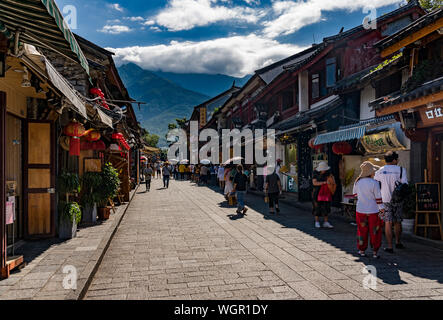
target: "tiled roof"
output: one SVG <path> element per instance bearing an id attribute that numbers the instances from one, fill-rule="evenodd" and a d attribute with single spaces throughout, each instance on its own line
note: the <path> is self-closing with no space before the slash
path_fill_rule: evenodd
<path id="1" fill-rule="evenodd" d="M 377 99 L 369 103 L 369 106 L 375 109 L 379 109 L 385 107 L 402 103 L 409 101 L 438 92 L 443 91 L 443 77 L 441 77 L 425 83 L 413 90 L 409 92 L 403 93 L 399 91 L 388 96 Z"/>
<path id="2" fill-rule="evenodd" d="M 393 34 L 381 40 L 374 45 L 381 50 L 393 45 L 394 44 L 405 38 L 409 35 L 421 29 L 430 24 L 443 17 L 443 7 L 436 9 L 417 19 L 411 23 L 407 26 Z"/>

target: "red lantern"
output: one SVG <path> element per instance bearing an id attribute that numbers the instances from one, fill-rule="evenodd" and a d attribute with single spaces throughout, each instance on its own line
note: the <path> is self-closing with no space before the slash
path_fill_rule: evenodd
<path id="1" fill-rule="evenodd" d="M 91 94 L 94 95 L 98 96 L 102 99 L 101 100 L 100 104 L 105 108 L 109 110 L 109 107 L 106 101 L 104 94 L 101 90 L 102 89 L 96 88 L 91 88 L 90 91 Z"/>
<path id="2" fill-rule="evenodd" d="M 81 142 L 80 146 L 81 150 L 88 150 L 92 149 L 92 143 L 87 141 L 81 141 Z"/>
<path id="3" fill-rule="evenodd" d="M 85 140 L 90 141 L 88 142 L 98 141 L 101 137 L 101 136 L 100 132 L 94 129 L 89 129 L 84 135 Z"/>
<path id="4" fill-rule="evenodd" d="M 83 125 L 78 122 L 74 119 L 64 128 L 64 134 L 70 137 L 71 137 L 70 142 L 70 146 L 69 155 L 72 156 L 80 156 L 80 137 L 85 133 L 85 129 Z"/>
<path id="5" fill-rule="evenodd" d="M 316 145 L 314 145 L 315 139 L 317 138 L 313 138 L 309 140 L 308 144 L 311 149 L 318 150 L 323 148 L 324 144 Z"/>
<path id="6" fill-rule="evenodd" d="M 338 143 L 334 143 L 332 147 L 333 152 L 338 155 L 343 155 L 350 154 L 352 151 L 352 146 L 347 142 L 336 142 Z"/>

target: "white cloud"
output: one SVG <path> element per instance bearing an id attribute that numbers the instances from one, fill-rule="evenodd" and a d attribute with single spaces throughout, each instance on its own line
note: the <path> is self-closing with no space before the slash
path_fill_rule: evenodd
<path id="1" fill-rule="evenodd" d="M 165 27 L 170 31 L 175 31 L 188 30 L 198 26 L 204 26 L 219 22 L 236 20 L 248 23 L 257 23 L 264 14 L 264 10 L 241 6 L 226 6 L 218 4 L 218 0 L 170 0 L 167 6 L 151 19 L 161 26 Z M 221 0 L 221 2 L 227 2 Z"/>
<path id="2" fill-rule="evenodd" d="M 140 46 L 121 48 L 109 48 L 111 51 L 116 53 L 115 59 L 120 63 L 134 62 L 146 69 L 155 70 L 160 70 L 181 73 L 194 73 L 225 74 L 233 76 L 242 76 L 253 73 L 255 70 L 287 57 L 300 51 L 305 48 L 290 44 L 282 44 L 275 40 L 261 37 L 254 34 L 244 36 L 236 36 L 198 42 L 185 41 L 185 42 L 172 41 L 166 45 L 157 45 L 141 47 Z"/>
<path id="3" fill-rule="evenodd" d="M 133 16 L 131 17 L 124 17 L 125 20 L 128 20 L 134 22 L 138 22 L 146 20 L 142 17 L 140 16 Z"/>
<path id="4" fill-rule="evenodd" d="M 112 34 L 117 34 L 129 32 L 133 31 L 129 27 L 121 25 L 105 25 L 102 29 L 98 30 L 100 32 Z"/>
<path id="5" fill-rule="evenodd" d="M 123 12 L 124 10 L 121 6 L 121 5 L 117 3 L 112 3 L 114 4 L 108 4 L 108 7 L 112 9 L 116 10 L 120 12 Z"/>
<path id="6" fill-rule="evenodd" d="M 327 11 L 342 10 L 353 11 L 365 8 L 377 8 L 402 2 L 404 0 L 374 0 L 370 1 L 364 0 L 336 0 L 332 1 L 316 0 L 309 0 L 305 1 L 301 0 L 294 1 L 290 0 L 275 0 L 272 5 L 272 9 L 274 14 L 275 19 L 269 19 L 263 23 L 265 35 L 272 38 L 282 35 L 287 35 L 295 32 L 305 26 L 321 21 L 323 19 L 322 12 Z"/>
<path id="7" fill-rule="evenodd" d="M 154 23 L 156 22 L 152 20 L 148 20 L 146 21 L 142 24 L 149 26 L 156 24 Z"/>

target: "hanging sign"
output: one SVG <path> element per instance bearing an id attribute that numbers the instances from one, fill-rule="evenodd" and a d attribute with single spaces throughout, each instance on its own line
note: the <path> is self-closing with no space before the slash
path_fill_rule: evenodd
<path id="1" fill-rule="evenodd" d="M 438 124 L 443 123 L 443 104 L 429 104 L 429 105 L 423 108 L 419 109 L 420 116 L 422 121 L 425 126 L 430 126 Z"/>
<path id="2" fill-rule="evenodd" d="M 206 107 L 201 107 L 200 110 L 200 127 L 202 127 L 206 125 L 207 115 L 207 111 Z"/>
<path id="3" fill-rule="evenodd" d="M 6 204 L 6 221 L 5 223 L 6 225 L 13 224 L 15 219 L 15 197 L 8 197 Z"/>
<path id="4" fill-rule="evenodd" d="M 369 154 L 375 154 L 384 153 L 388 151 L 399 150 L 404 150 L 406 149 L 399 141 L 396 135 L 395 131 L 392 127 L 392 129 L 385 131 L 373 134 L 366 135 L 360 140 L 363 146 Z"/>

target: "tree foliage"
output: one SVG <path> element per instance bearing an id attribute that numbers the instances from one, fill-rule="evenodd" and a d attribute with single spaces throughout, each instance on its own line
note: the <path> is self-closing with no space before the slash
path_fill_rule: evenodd
<path id="1" fill-rule="evenodd" d="M 150 134 L 148 131 L 143 137 L 143 138 L 147 145 L 151 147 L 155 147 L 156 148 L 160 138 L 159 136 L 155 134 Z"/>

